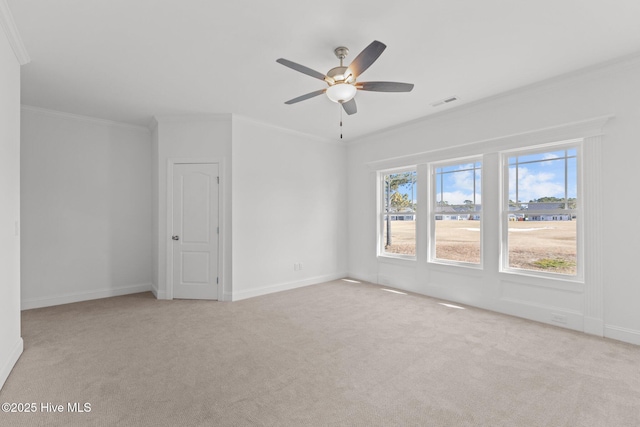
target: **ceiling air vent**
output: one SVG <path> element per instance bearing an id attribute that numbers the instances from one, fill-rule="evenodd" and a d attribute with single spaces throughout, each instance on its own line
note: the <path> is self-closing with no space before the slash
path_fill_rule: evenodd
<path id="1" fill-rule="evenodd" d="M 436 102 L 432 103 L 431 106 L 436 107 L 449 103 L 459 100 L 458 99 L 456 96 L 452 96 L 447 98 L 446 98 Z"/>

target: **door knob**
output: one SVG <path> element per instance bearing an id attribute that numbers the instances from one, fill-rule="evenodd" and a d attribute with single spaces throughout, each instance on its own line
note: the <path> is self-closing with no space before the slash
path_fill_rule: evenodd
<path id="1" fill-rule="evenodd" d="M 173 237 L 172 235 L 172 240 L 178 241 L 179 240 L 179 236 L 178 235 L 174 235 Z"/>

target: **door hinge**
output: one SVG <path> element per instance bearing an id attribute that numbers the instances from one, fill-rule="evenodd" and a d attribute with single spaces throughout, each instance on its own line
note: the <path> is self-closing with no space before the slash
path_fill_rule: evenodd
<path id="1" fill-rule="evenodd" d="M 220 179 L 218 175 L 217 180 L 218 185 L 220 183 Z"/>
<path id="2" fill-rule="evenodd" d="M 216 280 L 216 284 L 219 284 L 219 279 L 217 276 Z"/>
<path id="3" fill-rule="evenodd" d="M 217 234 L 219 234 L 219 227 L 217 227 Z"/>

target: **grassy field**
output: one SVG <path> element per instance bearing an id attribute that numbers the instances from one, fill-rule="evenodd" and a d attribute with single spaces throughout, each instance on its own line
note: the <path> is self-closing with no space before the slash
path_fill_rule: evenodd
<path id="1" fill-rule="evenodd" d="M 567 274 L 576 274 L 576 221 L 514 221 L 509 223 L 509 263 L 510 267 Z M 480 221 L 436 221 L 436 258 L 475 263 L 480 262 Z M 385 252 L 415 255 L 415 221 L 392 221 L 391 226 L 392 245 Z"/>

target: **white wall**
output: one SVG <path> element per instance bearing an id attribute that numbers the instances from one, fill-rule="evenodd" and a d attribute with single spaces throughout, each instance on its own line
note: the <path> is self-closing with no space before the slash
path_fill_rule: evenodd
<path id="1" fill-rule="evenodd" d="M 220 161 L 222 199 L 221 228 L 222 260 L 220 275 L 224 299 L 240 299 L 346 276 L 346 154 L 344 145 L 283 130 L 229 115 L 189 115 L 156 117 L 151 131 L 120 124 L 25 106 L 22 111 L 23 249 L 23 309 L 151 289 L 161 299 L 171 297 L 167 289 L 167 169 L 170 160 L 205 159 Z M 302 269 L 294 270 L 294 264 L 301 264 Z"/>
<path id="2" fill-rule="evenodd" d="M 221 183 L 224 210 L 221 219 L 221 230 L 223 261 L 220 273 L 224 300 L 236 300 L 346 276 L 346 237 L 345 148 L 341 145 L 261 124 L 241 117 L 226 115 L 211 115 L 158 116 L 152 132 L 154 243 L 153 251 L 154 293 L 160 298 L 170 298 L 166 281 L 168 240 L 167 223 L 167 170 L 169 160 L 188 159 L 217 159 L 224 165 Z M 294 264 L 302 264 L 302 269 L 294 271 Z"/>
<path id="3" fill-rule="evenodd" d="M 22 308 L 31 308 L 151 290 L 151 138 L 148 129 L 39 109 L 24 106 L 22 110 L 22 170 Z"/>
<path id="4" fill-rule="evenodd" d="M 167 183 L 168 161 L 180 159 L 212 159 L 220 162 L 221 172 L 221 180 L 220 187 L 222 200 L 220 222 L 222 257 L 219 273 L 224 294 L 230 299 L 232 275 L 231 238 L 231 189 L 232 185 L 231 172 L 231 115 L 226 114 L 156 116 L 152 132 L 153 181 L 153 221 L 154 227 L 153 260 L 154 276 L 153 292 L 159 299 L 172 298 L 167 291 L 166 273 L 167 269 L 167 250 L 170 239 L 167 229 L 167 191 L 169 187 Z"/>
<path id="5" fill-rule="evenodd" d="M 20 218 L 20 65 L 5 33 L 9 29 L 4 27 L 8 14 L 5 4 L 0 4 L 0 208 L 0 388 L 2 387 L 23 349 L 20 324 L 20 238 L 17 230 Z"/>
<path id="6" fill-rule="evenodd" d="M 346 245 L 346 156 L 344 144 L 318 139 L 262 124 L 234 115 L 233 125 L 233 301 L 273 292 L 345 277 L 347 270 Z M 302 269 L 295 270 L 293 265 L 302 263 Z"/>
<path id="7" fill-rule="evenodd" d="M 618 209 L 634 213 L 640 208 L 635 173 L 638 162 L 640 134 L 640 58 L 636 57 L 558 78 L 395 128 L 351 143 L 348 149 L 349 249 L 349 271 L 351 276 L 439 297 L 550 323 L 552 313 L 557 312 L 567 316 L 568 327 L 589 332 L 594 320 L 602 323 L 600 328 L 604 336 L 640 344 L 640 289 L 631 278 L 637 277 L 636 267 L 640 229 L 628 215 L 618 215 Z M 599 157 L 588 160 L 590 169 L 600 176 L 587 176 L 587 182 L 602 186 L 601 204 L 603 214 L 596 215 L 597 207 L 592 206 L 586 234 L 586 244 L 601 241 L 600 248 L 586 247 L 587 259 L 601 264 L 602 280 L 591 273 L 584 286 L 554 281 L 515 278 L 497 270 L 498 233 L 486 233 L 485 269 L 479 272 L 458 267 L 427 264 L 425 258 L 415 262 L 388 261 L 376 258 L 376 201 L 375 178 L 375 165 L 411 163 L 417 158 L 426 161 L 439 158 L 441 149 L 460 156 L 480 153 L 500 138 L 581 121 L 605 115 L 615 116 L 605 127 Z M 485 212 L 485 226 L 497 231 L 497 221 Z M 601 290 L 596 302 L 590 289 Z M 596 226 L 600 227 L 600 236 L 593 236 Z M 589 310 L 595 311 L 596 319 L 590 319 Z M 483 196 L 483 207 L 491 202 Z M 500 141 L 518 140 L 514 136 Z M 489 161 L 497 161 L 497 156 L 490 156 Z M 497 181 L 483 185 L 499 185 Z"/>

